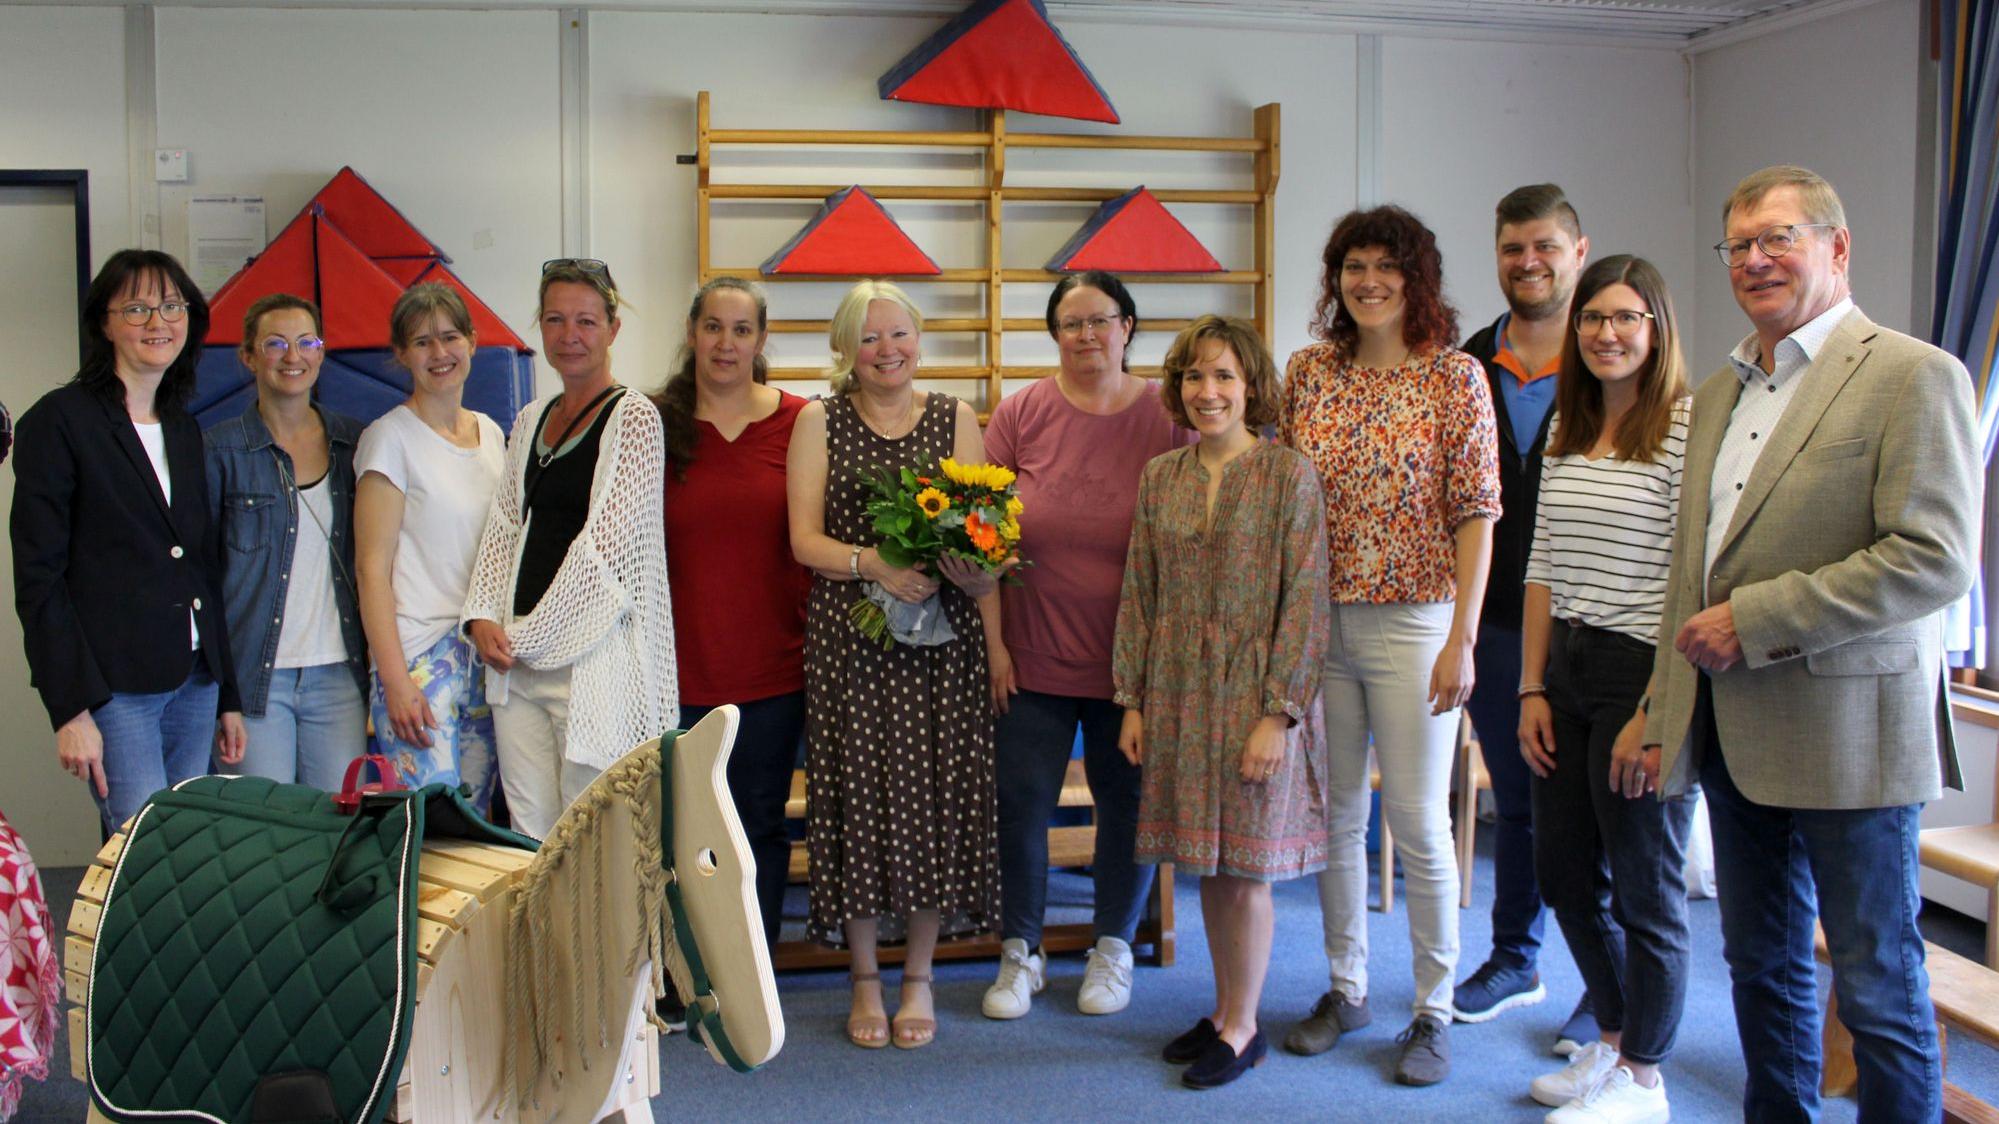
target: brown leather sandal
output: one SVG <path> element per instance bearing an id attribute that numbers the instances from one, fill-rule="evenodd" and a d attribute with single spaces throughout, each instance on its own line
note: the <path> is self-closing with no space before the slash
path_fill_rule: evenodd
<path id="1" fill-rule="evenodd" d="M 850 1014 L 847 1024 L 847 1035 L 854 1045 L 867 1049 L 885 1048 L 889 1044 L 890 1023 L 884 1014 L 855 1014 L 850 1006 Z M 880 976 L 878 971 L 864 974 L 850 974 L 850 984 L 855 985 L 873 983 L 877 985 L 878 1004 Z"/>
<path id="2" fill-rule="evenodd" d="M 929 1045 L 934 1039 L 937 1024 L 934 1017 L 905 1016 L 899 1009 L 892 1023 L 895 1046 L 902 1049 L 916 1049 Z M 928 989 L 932 979 L 930 975 L 916 976 L 904 973 L 900 985 L 904 989 L 913 984 L 919 984 Z M 907 1006 L 906 995 L 902 1000 L 902 1005 Z M 934 1013 L 934 995 L 932 999 Z"/>

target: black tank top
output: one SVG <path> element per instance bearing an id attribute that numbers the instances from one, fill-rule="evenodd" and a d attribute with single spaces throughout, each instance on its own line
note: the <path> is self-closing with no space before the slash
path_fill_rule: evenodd
<path id="1" fill-rule="evenodd" d="M 576 536 L 582 531 L 589 513 L 592 485 L 600 450 L 602 434 L 617 403 L 617 397 L 606 403 L 585 433 L 566 453 L 559 449 L 544 468 L 541 455 L 531 446 L 522 488 L 528 500 L 523 516 L 528 526 L 517 575 L 513 611 L 517 618 L 532 611 L 546 592 Z M 539 440 L 552 402 L 537 423 L 530 440 Z"/>

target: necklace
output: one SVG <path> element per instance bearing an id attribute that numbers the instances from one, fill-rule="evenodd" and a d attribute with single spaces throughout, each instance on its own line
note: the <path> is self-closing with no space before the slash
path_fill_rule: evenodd
<path id="1" fill-rule="evenodd" d="M 550 465 L 580 423 L 589 416 L 595 407 L 614 393 L 623 389 L 620 385 L 614 383 L 600 392 L 572 416 L 559 437 L 550 444 L 548 453 L 536 453 L 539 468 L 545 469 Z M 556 404 L 551 404 L 549 412 L 553 412 Z"/>
<path id="2" fill-rule="evenodd" d="M 894 440 L 904 435 L 914 427 L 914 419 L 916 412 L 916 400 L 913 391 L 906 405 L 892 426 L 879 424 L 869 416 L 867 411 L 861 408 L 861 400 L 857 397 L 854 401 L 855 410 L 865 425 L 885 440 Z"/>

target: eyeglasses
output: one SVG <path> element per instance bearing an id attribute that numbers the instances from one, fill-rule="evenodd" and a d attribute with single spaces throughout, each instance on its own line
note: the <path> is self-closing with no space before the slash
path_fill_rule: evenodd
<path id="1" fill-rule="evenodd" d="M 167 301 L 155 306 L 134 301 L 119 307 L 116 311 L 128 325 L 141 326 L 146 324 L 156 312 L 161 321 L 168 323 L 178 322 L 186 317 L 189 307 L 186 303 L 177 301 Z"/>
<path id="2" fill-rule="evenodd" d="M 1622 310 L 1606 313 L 1591 310 L 1578 313 L 1573 319 L 1578 335 L 1587 336 L 1598 333 L 1607 320 L 1617 335 L 1627 337 L 1633 336 L 1646 321 L 1656 319 L 1653 313 L 1630 310 Z"/>
<path id="3" fill-rule="evenodd" d="M 281 358 L 289 351 L 295 350 L 303 357 L 310 357 L 321 353 L 325 346 L 325 340 L 309 335 L 293 341 L 289 341 L 279 336 L 270 336 L 261 341 L 259 348 L 267 358 L 274 360 Z"/>
<path id="4" fill-rule="evenodd" d="M 1112 325 L 1118 321 L 1113 318 L 1099 315 L 1083 319 L 1069 319 L 1058 322 L 1057 328 L 1060 334 L 1067 336 L 1079 336 L 1087 329 L 1094 335 L 1100 336 L 1106 334 Z"/>
<path id="5" fill-rule="evenodd" d="M 1714 248 L 1725 265 L 1732 268 L 1742 265 L 1747 259 L 1749 247 L 1753 244 L 1759 247 L 1767 258 L 1779 258 L 1791 252 L 1797 244 L 1800 231 L 1813 228 L 1831 228 L 1837 225 L 1829 223 L 1776 224 L 1747 239 L 1727 239 L 1715 244 Z"/>

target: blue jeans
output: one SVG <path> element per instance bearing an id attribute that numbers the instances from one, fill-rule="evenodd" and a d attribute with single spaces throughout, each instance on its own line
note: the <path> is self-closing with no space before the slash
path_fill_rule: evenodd
<path id="1" fill-rule="evenodd" d="M 154 693 L 114 693 L 111 699 L 91 712 L 103 741 L 103 768 L 110 796 L 98 797 L 94 784 L 89 787 L 107 832 L 115 832 L 157 791 L 209 772 L 216 729 L 219 688 L 197 652 L 187 679 L 173 691 Z"/>
<path id="2" fill-rule="evenodd" d="M 1738 1030 L 1748 1071 L 1744 1118 L 1761 1122 L 1817 1121 L 1822 1059 L 1813 949 L 1815 916 L 1826 931 L 1840 1019 L 1853 1035 L 1861 1122 L 1931 1122 L 1942 1116 L 1942 1072 L 1922 936 L 1918 930 L 1917 837 L 1920 805 L 1848 810 L 1793 809 L 1754 804 L 1733 784 L 1715 728 L 1708 679 L 1702 676 L 1694 718 L 1694 746 L 1705 751 L 1701 766 L 1714 838 L 1724 951 L 1730 970 Z"/>
<path id="3" fill-rule="evenodd" d="M 756 886 L 767 945 L 777 943 L 790 861 L 790 839 L 785 814 L 794 769 L 801 768 L 805 705 L 804 693 L 800 691 L 738 705 L 739 727 L 726 769 L 731 796 L 756 866 Z M 682 704 L 679 724 L 690 729 L 715 707 Z"/>
<path id="4" fill-rule="evenodd" d="M 283 783 L 299 783 L 331 792 L 339 792 L 347 764 L 367 750 L 367 706 L 349 666 L 342 662 L 303 668 L 280 668 L 269 673 L 265 713 L 260 717 L 244 716 L 249 741 L 243 762 L 228 772 L 264 777 Z"/>
<path id="5" fill-rule="evenodd" d="M 1475 645 L 1475 689 L 1466 705 L 1492 785 L 1498 819 L 1493 830 L 1494 896 L 1491 912 L 1492 950 L 1489 960 L 1530 970 L 1536 967 L 1546 919 L 1536 875 L 1531 786 L 1532 774 L 1519 753 L 1517 690 L 1521 675 L 1521 633 L 1517 630 L 1482 626 Z"/>
<path id="6" fill-rule="evenodd" d="M 1532 783 L 1539 882 L 1586 984 L 1597 1024 L 1603 1031 L 1621 1031 L 1619 1053 L 1635 1062 L 1658 1065 L 1671 1053 L 1684 1008 L 1691 949 L 1685 882 L 1685 853 L 1696 796 L 1630 799 L 1608 788 L 1612 748 L 1621 729 L 1633 717 L 1653 669 L 1655 647 L 1620 633 L 1556 621 L 1552 626 L 1546 681 L 1556 749 L 1554 772 Z"/>
<path id="7" fill-rule="evenodd" d="M 1002 900 L 1002 937 L 1024 940 L 1031 950 L 1039 946 L 1046 907 L 1048 868 L 1047 832 L 1059 798 L 1079 723 L 1082 730 L 1084 768 L 1096 811 L 1093 861 L 1095 934 L 1133 941 L 1155 867 L 1135 863 L 1135 837 L 1141 791 L 1141 770 L 1127 761 L 1116 746 L 1124 711 L 1108 699 L 1070 697 L 1020 690 L 996 722 L 996 779 Z"/>

